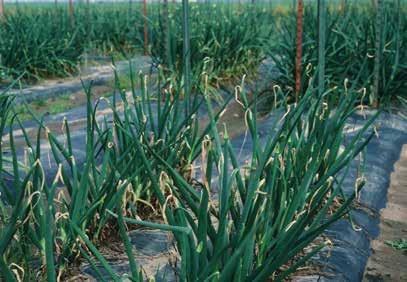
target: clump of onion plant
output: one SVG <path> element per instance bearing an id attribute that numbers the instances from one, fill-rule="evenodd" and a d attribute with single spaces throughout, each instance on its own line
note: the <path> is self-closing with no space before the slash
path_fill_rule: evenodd
<path id="1" fill-rule="evenodd" d="M 292 273 L 325 246 L 324 242 L 313 247 L 303 255 L 298 255 L 325 231 L 329 225 L 343 217 L 350 210 L 355 194 L 348 197 L 342 197 L 341 187 L 350 163 L 362 150 L 374 134 L 364 135 L 374 120 L 369 120 L 342 151 L 344 136 L 343 129 L 348 116 L 353 112 L 356 93 L 347 93 L 336 108 L 328 107 L 325 101 L 330 93 L 320 94 L 308 91 L 297 105 L 292 105 L 263 144 L 258 137 L 256 114 L 249 106 L 247 95 L 243 92 L 239 93 L 239 98 L 246 112 L 246 120 L 253 144 L 249 165 L 242 163 L 238 158 L 238 153 L 233 147 L 226 131 L 221 136 L 214 121 L 212 124 L 213 137 L 206 142 L 202 160 L 202 183 L 198 186 L 190 184 L 157 153 L 152 154 L 166 166 L 165 174 L 166 184 L 173 198 L 173 208 L 166 213 L 173 215 L 167 220 L 170 224 L 191 228 L 192 234 L 174 234 L 180 259 L 179 277 L 183 281 L 203 280 L 212 279 L 219 281 L 263 281 L 270 279 L 280 281 Z M 359 191 L 365 182 L 360 178 L 355 181 L 355 191 Z M 334 209 L 332 208 L 337 198 L 341 204 Z M 207 103 L 209 115 L 212 115 L 211 104 Z M 151 175 L 152 181 L 159 176 Z"/>
<path id="2" fill-rule="evenodd" d="M 140 219 L 144 217 L 140 207 L 146 206 L 154 211 L 154 202 L 157 197 L 150 179 L 149 171 L 159 173 L 162 165 L 151 156 L 150 148 L 163 157 L 186 178 L 189 173 L 188 166 L 199 154 L 200 142 L 209 130 L 209 124 L 200 129 L 197 120 L 197 111 L 201 103 L 197 97 L 191 102 L 192 110 L 186 115 L 186 103 L 172 92 L 161 94 L 161 87 L 157 92 L 157 97 L 149 93 L 144 76 L 140 74 L 141 92 L 136 92 L 133 75 L 131 71 L 132 90 L 131 94 L 120 91 L 120 102 L 113 97 L 110 107 L 112 114 L 111 118 L 105 116 L 101 123 L 97 112 L 100 100 L 93 106 L 90 86 L 84 86 L 87 97 L 86 144 L 85 159 L 78 159 L 73 146 L 69 121 L 64 119 L 62 128 L 66 140 L 62 140 L 45 125 L 43 120 L 31 114 L 38 123 L 37 139 L 32 142 L 17 114 L 9 117 L 7 109 L 10 105 L 7 99 L 1 96 L 2 114 L 2 130 L 8 120 L 8 141 L 10 151 L 9 166 L 4 168 L 0 188 L 2 193 L 0 214 L 2 222 L 0 226 L 4 231 L 0 240 L 2 256 L 0 266 L 6 280 L 11 281 L 21 278 L 32 280 L 37 276 L 46 277 L 47 281 L 55 281 L 56 277 L 65 277 L 70 267 L 80 257 L 87 259 L 99 277 L 100 271 L 96 264 L 102 265 L 112 280 L 120 280 L 122 277 L 113 271 L 98 249 L 100 242 L 107 239 L 113 234 L 118 234 L 129 259 L 133 280 L 142 281 L 142 276 L 133 254 L 127 232 L 127 221 L 134 225 L 186 232 L 184 229 L 166 225 L 146 222 Z M 17 125 L 22 132 L 26 151 L 24 163 L 19 155 L 20 148 L 15 145 L 14 129 Z M 42 162 L 52 160 L 57 169 L 55 173 L 45 170 Z M 44 141 L 49 144 L 49 157 L 44 161 Z M 23 278 L 12 272 L 16 268 L 21 271 Z"/>

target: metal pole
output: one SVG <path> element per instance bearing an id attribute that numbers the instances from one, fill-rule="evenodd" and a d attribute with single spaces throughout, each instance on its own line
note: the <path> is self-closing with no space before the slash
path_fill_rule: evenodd
<path id="1" fill-rule="evenodd" d="M 295 73 L 296 84 L 295 87 L 295 99 L 297 103 L 299 101 L 298 100 L 301 88 L 301 70 L 302 52 L 303 30 L 303 15 L 304 7 L 303 0 L 298 0 L 297 11 L 297 22 L 296 43 L 296 52 Z"/>

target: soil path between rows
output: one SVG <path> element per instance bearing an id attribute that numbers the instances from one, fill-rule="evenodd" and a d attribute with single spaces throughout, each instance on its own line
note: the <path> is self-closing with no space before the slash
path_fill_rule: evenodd
<path id="1" fill-rule="evenodd" d="M 385 209 L 381 210 L 380 225 L 380 236 L 371 243 L 372 254 L 368 261 L 364 278 L 364 281 L 407 281 L 407 250 L 398 250 L 388 245 L 388 242 L 396 241 L 402 239 L 407 239 L 407 145 L 404 145 L 400 158 L 395 165 L 395 170 L 392 174 L 388 195 L 388 202 Z"/>
<path id="2" fill-rule="evenodd" d="M 120 75 L 124 78 L 129 76 L 131 66 L 134 75 L 137 75 L 136 82 L 138 81 L 138 76 L 139 72 L 152 75 L 155 71 L 155 67 L 152 62 L 150 57 L 138 55 L 128 60 L 118 61 L 113 64 L 105 60 L 92 62 L 92 65 L 85 64 L 79 67 L 78 72 L 69 77 L 45 79 L 32 84 L 26 84 L 23 82 L 16 82 L 10 85 L 0 84 L 0 93 L 7 92 L 8 94 L 15 95 L 16 101 L 18 103 L 26 102 L 27 103 L 37 102 L 41 100 L 45 102 L 50 99 L 55 99 L 59 97 L 74 94 L 82 91 L 84 85 L 91 82 L 94 87 L 107 86 L 113 87 L 116 73 L 120 81 Z"/>

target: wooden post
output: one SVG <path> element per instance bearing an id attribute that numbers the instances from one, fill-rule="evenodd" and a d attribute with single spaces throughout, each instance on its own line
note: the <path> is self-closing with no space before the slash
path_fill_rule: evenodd
<path id="1" fill-rule="evenodd" d="M 4 4 L 4 0 L 0 0 L 0 19 L 3 19 L 5 12 Z"/>
<path id="2" fill-rule="evenodd" d="M 143 6 L 144 24 L 144 55 L 148 55 L 148 31 L 147 14 L 147 1 L 145 0 L 143 0 Z"/>
<path id="3" fill-rule="evenodd" d="M 374 77 L 373 96 L 372 107 L 378 108 L 379 104 L 379 100 L 380 82 L 382 57 L 383 47 L 383 10 L 384 6 L 383 0 L 377 0 L 376 7 L 376 24 L 375 37 L 376 35 L 375 42 L 375 52 L 374 73 Z"/>
<path id="4" fill-rule="evenodd" d="M 73 0 L 69 0 L 69 11 L 71 20 L 71 24 L 73 27 L 74 23 L 74 5 Z"/>
<path id="5" fill-rule="evenodd" d="M 301 88 L 301 77 L 302 73 L 301 72 L 302 52 L 303 30 L 303 17 L 304 7 L 303 0 L 298 0 L 297 9 L 297 21 L 296 42 L 296 50 L 295 71 L 295 78 L 296 82 L 295 89 L 295 99 L 297 103 L 299 101 L 298 100 Z"/>

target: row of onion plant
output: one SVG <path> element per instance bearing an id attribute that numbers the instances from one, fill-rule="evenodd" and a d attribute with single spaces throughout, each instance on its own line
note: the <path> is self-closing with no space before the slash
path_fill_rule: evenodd
<path id="1" fill-rule="evenodd" d="M 325 68 L 326 82 L 329 87 L 342 86 L 344 81 L 348 79 L 356 88 L 367 90 L 359 98 L 364 104 L 372 104 L 376 98 L 383 102 L 394 101 L 396 97 L 402 95 L 406 86 L 407 69 L 405 64 L 407 52 L 403 51 L 407 41 L 406 34 L 406 6 L 399 1 L 387 2 L 380 4 L 384 7 L 378 10 L 369 3 L 362 3 L 348 2 L 339 9 L 334 5 L 327 5 L 324 15 L 326 19 L 325 45 Z M 295 65 L 296 43 L 295 32 L 296 28 L 295 15 L 291 16 L 279 19 L 277 28 L 280 40 L 276 41 L 272 39 L 269 42 L 268 55 L 272 57 L 281 75 L 277 82 L 295 97 Z M 318 12 L 315 5 L 306 2 L 304 13 L 302 52 L 301 65 L 303 70 L 301 74 L 301 93 L 304 94 L 307 90 L 309 78 L 318 72 L 319 57 L 318 52 L 319 45 Z M 371 16 L 379 13 L 382 20 L 378 25 L 376 18 Z M 381 61 L 376 62 L 379 56 Z"/>

